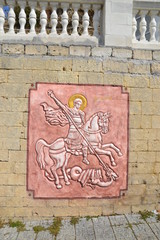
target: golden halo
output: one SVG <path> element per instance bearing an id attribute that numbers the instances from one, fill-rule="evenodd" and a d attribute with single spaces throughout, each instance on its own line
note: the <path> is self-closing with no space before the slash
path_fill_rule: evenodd
<path id="1" fill-rule="evenodd" d="M 82 100 L 82 104 L 81 105 L 80 110 L 84 110 L 85 109 L 87 105 L 87 101 L 86 97 L 81 94 L 75 94 L 71 96 L 68 101 L 68 106 L 71 108 L 75 107 L 74 106 L 74 100 L 78 98 Z"/>

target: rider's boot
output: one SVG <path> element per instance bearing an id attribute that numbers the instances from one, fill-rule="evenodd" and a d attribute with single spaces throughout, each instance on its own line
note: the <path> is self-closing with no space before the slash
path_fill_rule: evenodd
<path id="1" fill-rule="evenodd" d="M 82 150 L 83 154 L 83 158 L 82 162 L 88 165 L 89 165 L 89 162 L 87 158 L 88 152 L 88 151 L 87 147 L 83 147 Z"/>

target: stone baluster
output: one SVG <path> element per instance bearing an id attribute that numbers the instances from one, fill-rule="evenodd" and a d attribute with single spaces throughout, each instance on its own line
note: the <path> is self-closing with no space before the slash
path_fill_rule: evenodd
<path id="1" fill-rule="evenodd" d="M 3 5 L 4 4 L 0 3 L 0 35 L 3 35 L 4 33 L 4 27 L 5 19 L 5 15 L 3 9 Z"/>
<path id="2" fill-rule="evenodd" d="M 137 28 L 137 24 L 136 15 L 138 11 L 139 10 L 134 9 L 136 10 L 133 10 L 132 26 L 132 41 L 137 42 L 136 34 Z"/>
<path id="3" fill-rule="evenodd" d="M 15 34 L 14 28 L 16 15 L 15 16 L 14 7 L 15 1 L 14 0 L 10 0 L 9 3 L 10 9 L 8 15 L 9 30 L 8 33 L 11 34 Z"/>
<path id="4" fill-rule="evenodd" d="M 48 3 L 46 2 L 42 2 L 42 11 L 40 15 L 40 19 L 41 29 L 40 34 L 48 34 L 46 32 L 47 18 L 46 8 Z"/>
<path id="5" fill-rule="evenodd" d="M 146 42 L 146 39 L 145 35 L 147 28 L 147 23 L 145 17 L 147 15 L 148 11 L 144 10 L 140 11 L 141 18 L 140 25 L 140 32 L 141 34 L 140 41 Z"/>
<path id="6" fill-rule="evenodd" d="M 37 18 L 35 10 L 37 4 L 35 0 L 35 2 L 31 1 L 30 0 L 29 4 L 31 8 L 31 11 L 29 15 L 30 30 L 30 34 L 32 35 L 36 35 L 35 27 L 36 23 L 36 18 Z"/>
<path id="7" fill-rule="evenodd" d="M 68 21 L 68 15 L 67 10 L 69 6 L 69 4 L 68 3 L 65 3 L 61 4 L 63 9 L 63 13 L 61 17 L 62 19 L 62 34 L 64 35 L 68 35 L 67 31 Z"/>
<path id="8" fill-rule="evenodd" d="M 90 8 L 90 4 L 84 4 L 83 6 L 84 10 L 83 21 L 83 33 L 81 34 L 85 35 L 88 35 L 89 19 L 88 9 Z"/>
<path id="9" fill-rule="evenodd" d="M 101 5 L 93 5 L 94 14 L 93 19 L 93 23 L 94 31 L 93 35 L 98 38 L 99 37 L 99 33 L 98 29 L 100 22 L 100 13 Z"/>
<path id="10" fill-rule="evenodd" d="M 57 12 L 58 3 L 56 2 L 52 3 L 50 3 L 51 6 L 53 10 L 51 16 L 51 25 L 52 27 L 50 36 L 51 35 L 59 35 L 57 33 L 57 29 L 56 29 L 58 21 L 58 17 Z"/>
<path id="11" fill-rule="evenodd" d="M 20 31 L 18 32 L 21 34 L 25 34 L 25 29 L 26 19 L 25 6 L 26 2 L 24 1 L 19 1 L 19 6 L 20 4 L 21 10 L 19 16 Z"/>
<path id="12" fill-rule="evenodd" d="M 74 4 L 73 2 L 72 6 L 74 10 L 74 13 L 72 17 L 72 24 L 73 28 L 72 35 L 78 35 L 78 31 L 77 28 L 78 30 L 79 21 L 79 17 L 78 10 L 80 6 L 80 4 L 75 4 L 77 3 Z"/>
<path id="13" fill-rule="evenodd" d="M 151 18 L 150 27 L 150 42 L 156 42 L 156 37 L 155 36 L 157 28 L 157 24 L 155 18 L 158 13 L 157 11 L 151 11 L 150 14 Z"/>

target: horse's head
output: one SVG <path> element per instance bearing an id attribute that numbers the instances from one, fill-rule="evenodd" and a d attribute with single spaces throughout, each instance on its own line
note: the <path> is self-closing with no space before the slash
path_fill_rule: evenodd
<path id="1" fill-rule="evenodd" d="M 100 128 L 102 133 L 105 134 L 109 131 L 109 117 L 111 117 L 110 113 L 106 112 L 107 113 L 99 112 L 98 115 L 98 122 L 99 128 Z"/>

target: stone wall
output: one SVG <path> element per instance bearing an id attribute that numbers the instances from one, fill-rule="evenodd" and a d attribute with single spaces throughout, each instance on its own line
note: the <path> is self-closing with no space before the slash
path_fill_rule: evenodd
<path id="1" fill-rule="evenodd" d="M 5 218 L 48 218 L 54 216 L 70 216 L 103 215 L 136 212 L 140 210 L 160 210 L 160 119 L 160 51 L 126 49 L 122 48 L 84 47 L 78 46 L 62 47 L 56 46 L 10 44 L 3 44 L 0 48 L 1 53 L 0 56 L 0 217 Z M 124 192 L 120 198 L 116 199 L 103 199 L 53 200 L 33 199 L 32 193 L 26 191 L 26 169 L 27 147 L 27 128 L 28 106 L 28 94 L 30 88 L 34 88 L 36 82 L 65 83 L 85 84 L 89 83 L 94 84 L 123 85 L 124 89 L 130 93 L 130 110 L 129 137 L 130 141 L 128 179 L 128 191 Z"/>

